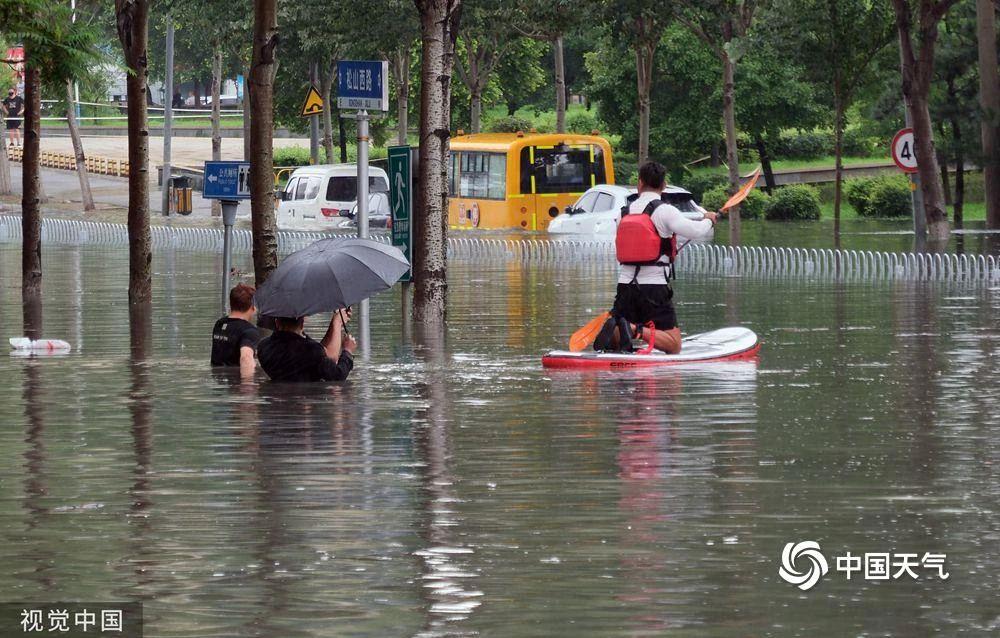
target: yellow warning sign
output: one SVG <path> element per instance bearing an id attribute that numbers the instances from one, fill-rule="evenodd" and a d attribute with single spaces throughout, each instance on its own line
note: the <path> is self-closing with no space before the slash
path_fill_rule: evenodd
<path id="1" fill-rule="evenodd" d="M 324 110 L 324 103 L 322 98 L 315 86 L 311 85 L 306 95 L 301 112 L 301 117 L 309 117 L 322 114 Z"/>

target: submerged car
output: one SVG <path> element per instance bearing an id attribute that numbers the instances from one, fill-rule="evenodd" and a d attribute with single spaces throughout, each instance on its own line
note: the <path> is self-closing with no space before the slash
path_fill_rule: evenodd
<path id="1" fill-rule="evenodd" d="M 637 189 L 616 185 L 598 185 L 589 189 L 572 205 L 550 222 L 547 232 L 557 234 L 569 234 L 610 237 L 615 233 L 622 209 L 628 197 L 636 193 Z M 690 192 L 677 186 L 667 186 L 663 192 L 663 200 L 674 206 L 686 217 L 693 220 L 701 220 L 705 211 L 696 201 Z"/>
<path id="2" fill-rule="evenodd" d="M 277 224 L 279 229 L 318 230 L 351 227 L 357 210 L 357 164 L 338 164 L 333 165 L 316 165 L 297 168 L 292 174 L 284 189 L 277 192 L 278 203 Z M 372 227 L 386 226 L 389 216 L 388 177 L 385 171 L 376 167 L 369 167 L 369 222 Z"/>

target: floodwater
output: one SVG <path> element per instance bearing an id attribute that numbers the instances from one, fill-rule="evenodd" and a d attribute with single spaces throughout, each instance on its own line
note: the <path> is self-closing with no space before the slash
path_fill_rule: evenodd
<path id="1" fill-rule="evenodd" d="M 153 314 L 130 313 L 125 300 L 128 255 L 124 249 L 47 247 L 45 256 L 44 336 L 72 341 L 74 354 L 53 358 L 0 357 L 0 441 L 6 461 L 0 466 L 0 587 L 4 601 L 141 601 L 150 637 L 489 636 L 861 636 L 984 635 L 1000 631 L 1000 393 L 1000 291 L 916 285 L 683 278 L 677 282 L 678 309 L 686 333 L 744 323 L 764 340 L 759 362 L 630 373 L 547 373 L 538 358 L 609 302 L 615 274 L 597 265 L 451 264 L 449 326 L 445 336 L 401 329 L 398 289 L 373 299 L 371 352 L 346 384 L 292 387 L 213 373 L 207 364 L 210 330 L 218 309 L 218 257 L 202 253 L 157 254 Z M 946 553 L 947 581 L 931 569 L 880 582 L 837 571 L 834 557 L 846 553 Z M 802 591 L 777 576 L 785 543 L 818 541 L 830 570 L 814 589 Z M 0 243 L 0 338 L 21 335 L 18 246 Z"/>

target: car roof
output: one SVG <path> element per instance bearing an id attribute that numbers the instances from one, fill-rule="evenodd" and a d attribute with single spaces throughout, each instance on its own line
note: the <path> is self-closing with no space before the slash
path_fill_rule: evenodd
<path id="1" fill-rule="evenodd" d="M 606 192 L 618 195 L 630 195 L 637 192 L 637 188 L 611 184 L 599 184 L 588 190 L 602 190 Z M 669 194 L 682 194 L 691 195 L 690 191 L 675 185 L 667 185 L 663 192 Z"/>
<path id="2" fill-rule="evenodd" d="M 357 165 L 352 163 L 342 164 L 313 165 L 298 167 L 293 171 L 292 176 L 311 175 L 336 176 L 357 176 Z M 369 166 L 369 175 L 387 177 L 387 173 L 383 169 L 373 166 Z"/>

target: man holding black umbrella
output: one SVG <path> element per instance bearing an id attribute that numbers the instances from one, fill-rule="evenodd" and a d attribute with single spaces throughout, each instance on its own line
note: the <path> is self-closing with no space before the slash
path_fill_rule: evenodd
<path id="1" fill-rule="evenodd" d="M 323 340 L 318 342 L 304 334 L 304 317 L 275 319 L 276 330 L 271 336 L 262 340 L 258 346 L 257 355 L 262 368 L 273 381 L 305 382 L 324 381 L 341 381 L 346 379 L 353 368 L 353 354 L 356 348 L 356 342 L 345 329 L 351 314 L 350 308 L 334 312 Z"/>

